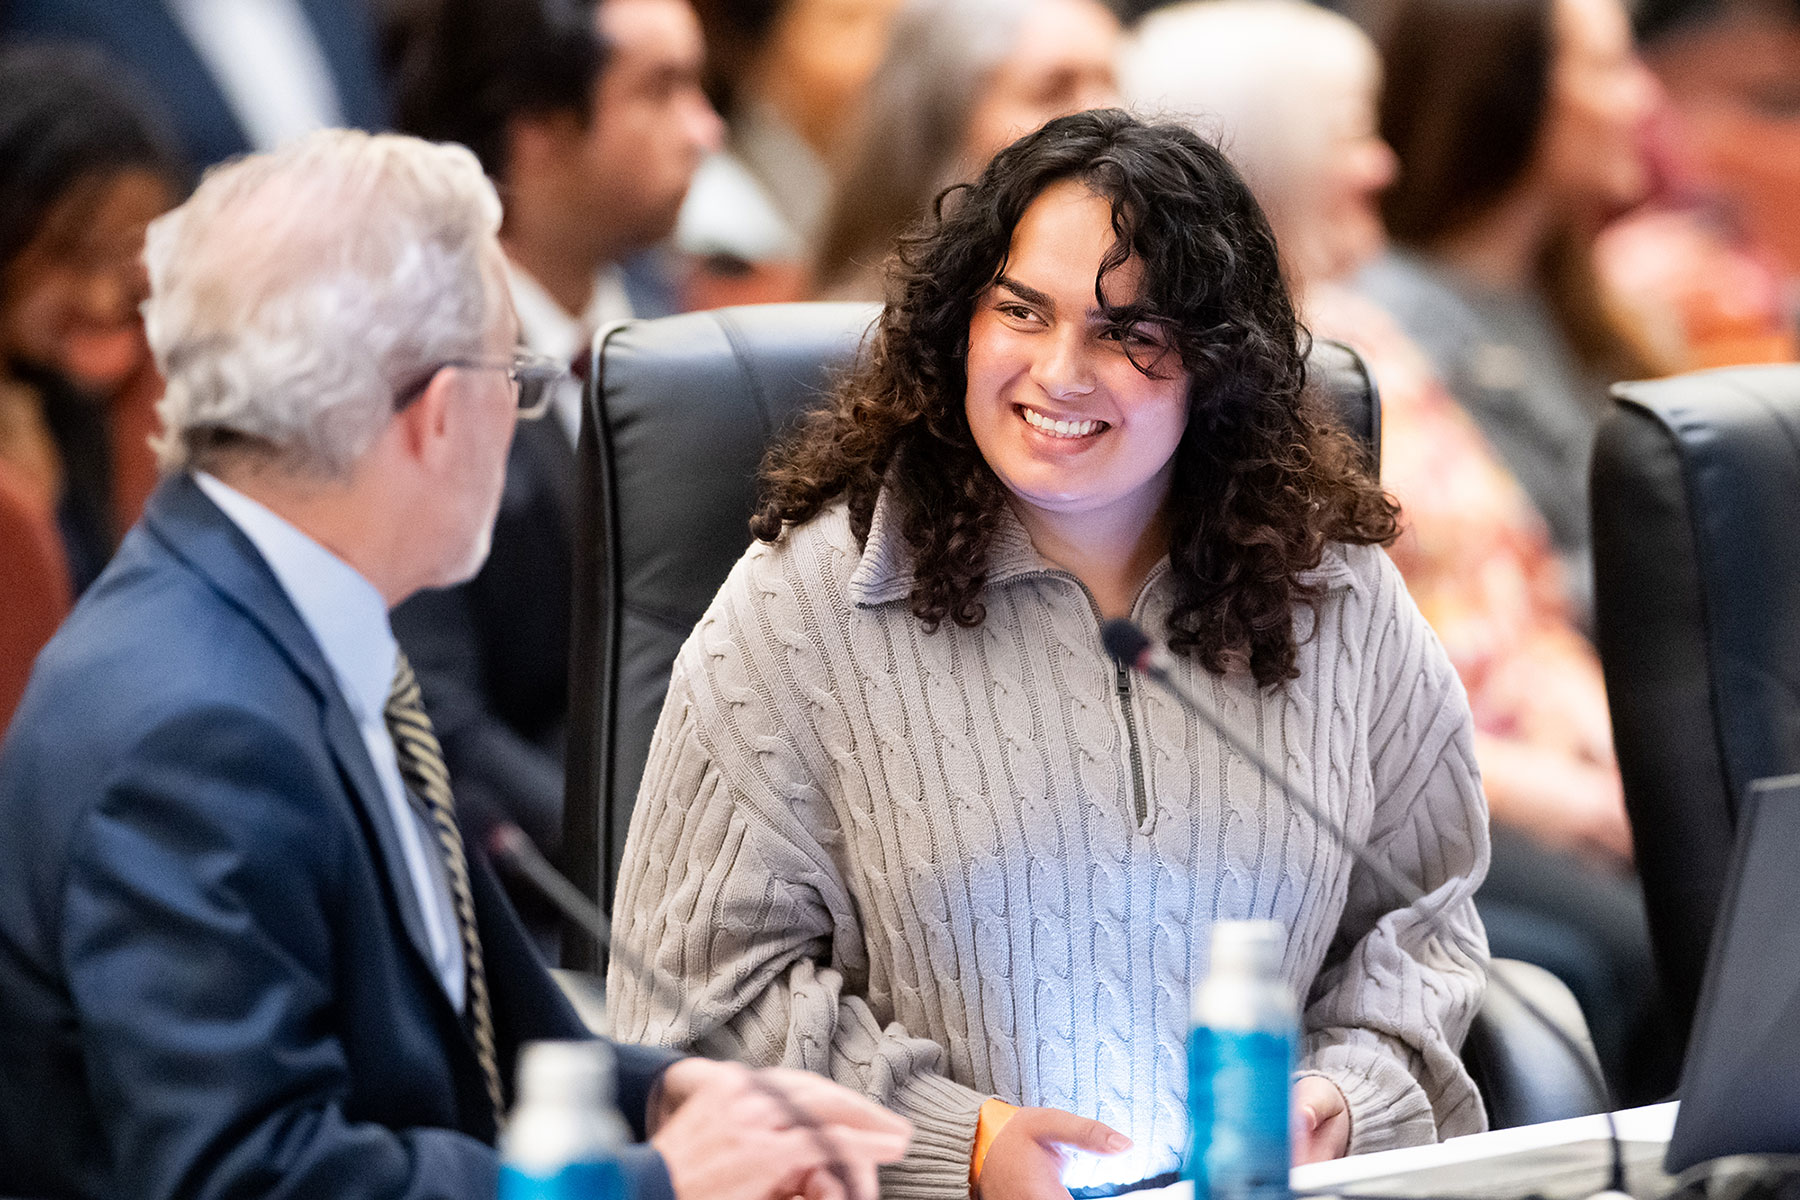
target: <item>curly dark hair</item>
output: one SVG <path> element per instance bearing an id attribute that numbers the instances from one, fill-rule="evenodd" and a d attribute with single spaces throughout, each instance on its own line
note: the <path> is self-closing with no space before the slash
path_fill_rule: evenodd
<path id="1" fill-rule="evenodd" d="M 889 492 L 916 564 L 910 610 L 931 630 L 947 619 L 966 627 L 981 623 L 989 546 L 1009 498 L 973 440 L 965 409 L 965 360 L 973 306 L 1004 268 L 1014 229 L 1029 205 L 1052 184 L 1073 179 L 1110 201 L 1116 239 L 1094 283 L 1101 305 L 1103 276 L 1135 256 L 1143 266 L 1142 295 L 1128 317 L 1162 322 L 1190 378 L 1188 423 L 1175 455 L 1170 511 L 1175 596 L 1169 645 L 1217 672 L 1247 668 L 1260 686 L 1296 677 L 1295 605 L 1318 602 L 1323 590 L 1299 576 L 1319 564 L 1326 542 L 1387 543 L 1397 535 L 1397 508 L 1365 470 L 1362 452 L 1306 387 L 1306 334 L 1297 321 L 1269 226 L 1246 185 L 1217 148 L 1183 126 L 1144 123 L 1119 110 L 1098 110 L 1056 119 L 998 154 L 975 183 L 951 188 L 938 198 L 931 220 L 905 237 L 888 264 L 889 299 L 857 365 L 827 406 L 771 451 L 763 467 L 764 494 L 751 531 L 767 542 L 844 496 L 855 535 L 866 542 L 878 493 Z"/>

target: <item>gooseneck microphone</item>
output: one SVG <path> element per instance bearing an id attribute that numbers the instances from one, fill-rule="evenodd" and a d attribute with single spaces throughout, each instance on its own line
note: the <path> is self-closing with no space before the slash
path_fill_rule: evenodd
<path id="1" fill-rule="evenodd" d="M 660 978 L 641 961 L 613 943 L 608 915 L 550 863 L 519 825 L 503 817 L 486 804 L 475 802 L 459 806 L 479 845 L 498 866 L 533 888 L 573 925 L 589 935 L 655 989 Z M 806 1130 L 825 1161 L 825 1169 L 840 1185 L 847 1200 L 863 1200 L 848 1167 L 829 1134 L 814 1117 L 780 1089 L 751 1074 L 752 1085 L 776 1103 L 795 1127 Z M 723 1021 L 715 1020 L 712 1024 L 699 1027 L 692 1040 L 695 1048 L 708 1057 L 734 1061 L 736 1056 L 715 1040 Z"/>
<path id="2" fill-rule="evenodd" d="M 1310 796 L 1290 782 L 1285 771 L 1276 769 L 1258 749 L 1229 727 L 1170 670 L 1174 659 L 1130 619 L 1119 618 L 1107 621 L 1101 629 L 1102 644 L 1120 665 L 1156 683 L 1280 789 L 1284 797 L 1318 826 L 1362 867 L 1420 911 L 1431 931 L 1475 960 L 1485 956 L 1485 947 L 1479 947 L 1444 919 L 1440 905 L 1430 903 L 1422 889 L 1356 840 L 1333 816 L 1319 807 Z M 1499 973 L 1489 972 L 1488 979 L 1533 1018 L 1574 1058 L 1607 1105 L 1606 1118 L 1611 1161 L 1607 1192 L 1625 1193 L 1623 1149 L 1612 1113 L 1611 1093 L 1596 1065 L 1568 1032 L 1555 1023 L 1519 988 Z"/>

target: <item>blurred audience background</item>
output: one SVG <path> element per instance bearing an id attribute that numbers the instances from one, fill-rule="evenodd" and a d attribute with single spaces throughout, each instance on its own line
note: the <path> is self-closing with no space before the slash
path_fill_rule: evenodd
<path id="1" fill-rule="evenodd" d="M 8 0 L 0 6 L 0 39 L 79 42 L 98 47 L 130 71 L 169 118 L 179 149 L 193 165 L 203 167 L 243 152 L 269 148 L 317 127 L 344 125 L 377 128 L 388 118 L 388 98 L 379 63 L 377 35 L 383 10 L 364 0 L 41 0 Z"/>
<path id="2" fill-rule="evenodd" d="M 1358 286 L 1390 311 L 1422 348 L 1534 501 L 1564 562 L 1584 620 L 1591 609 L 1591 567 L 1586 480 L 1593 435 L 1612 380 L 1644 377 L 1655 370 L 1603 304 L 1592 261 L 1593 242 L 1605 224 L 1648 196 L 1652 180 L 1643 144 L 1655 101 L 1655 82 L 1634 52 L 1626 12 L 1618 0 L 1396 0 L 1377 31 L 1386 72 L 1379 131 L 1399 157 L 1398 177 L 1382 198 L 1382 215 L 1396 247 L 1360 275 Z"/>
<path id="3" fill-rule="evenodd" d="M 1659 186 L 1656 199 L 1602 232 L 1597 265 L 1611 301 L 1634 324 L 1648 351 L 1667 366 L 1683 369 L 1794 359 L 1800 284 L 1800 213 L 1792 202 L 1800 183 L 1800 4 L 1775 0 L 1641 0 L 1633 18 L 1648 63 L 1663 87 L 1651 145 Z"/>
<path id="4" fill-rule="evenodd" d="M 1159 9 L 1140 24 L 1123 55 L 1121 81 L 1135 106 L 1189 122 L 1225 146 L 1268 214 L 1305 321 L 1313 334 L 1355 345 L 1371 367 L 1382 397 L 1381 478 L 1405 511 L 1405 533 L 1390 553 L 1459 672 L 1477 722 L 1477 755 L 1494 825 L 1492 868 L 1477 900 L 1495 954 L 1548 966 L 1577 994 L 1616 1092 L 1628 1103 L 1650 1102 L 1673 1088 L 1675 1067 L 1659 1002 L 1641 893 L 1630 870 L 1631 847 L 1598 658 L 1578 625 L 1567 574 L 1553 551 L 1544 520 L 1476 420 L 1459 404 L 1426 353 L 1379 304 L 1350 290 L 1360 271 L 1385 253 L 1380 197 L 1397 181 L 1398 159 L 1377 129 L 1382 66 L 1374 42 L 1347 18 L 1301 0 L 1196 0 Z"/>
<path id="5" fill-rule="evenodd" d="M 398 121 L 406 132 L 469 144 L 495 182 L 505 204 L 501 239 L 524 344 L 537 352 L 572 364 L 597 330 L 618 319 L 669 314 L 684 283 L 669 256 L 655 251 L 671 234 L 697 167 L 722 145 L 723 125 L 702 90 L 702 28 L 687 0 L 605 0 L 597 5 L 548 6 L 533 0 L 446 0 L 414 13 L 412 35 L 396 48 Z M 421 681 L 460 803 L 507 816 L 550 852 L 560 842 L 568 689 L 580 393 L 573 381 L 555 398 L 549 419 L 517 427 L 489 557 L 475 579 L 453 588 L 421 593 L 394 611 L 393 626 Z M 515 897 L 525 915 L 547 933 L 551 915 L 530 892 Z"/>
<path id="6" fill-rule="evenodd" d="M 1309 325 L 1364 352 L 1384 394 L 1383 479 L 1404 504 L 1408 531 L 1393 555 L 1461 671 L 1483 734 L 1479 752 L 1496 823 L 1496 870 L 1481 899 L 1497 951 L 1549 965 L 1576 989 L 1623 1097 L 1651 1098 L 1669 1075 L 1606 711 L 1591 646 L 1586 457 L 1612 381 L 1702 366 L 1794 359 L 1800 294 L 1800 2 L 1769 0 L 1342 0 L 1342 13 L 1286 0 L 364 0 L 2 0 L 0 11 L 0 521 L 9 574 L 0 596 L 0 721 L 38 645 L 104 561 L 154 481 L 147 439 L 160 386 L 146 360 L 139 317 L 141 232 L 207 165 L 326 124 L 394 127 L 472 146 L 506 200 L 504 244 L 526 344 L 571 360 L 608 321 L 736 302 L 881 296 L 881 263 L 944 189 L 972 176 L 1000 146 L 1058 114 L 1121 102 L 1187 119 L 1221 140 L 1266 204 Z M 419 598 L 394 619 L 424 682 L 461 798 L 506 812 L 551 849 L 560 829 L 579 394 L 567 391 L 549 421 L 520 428 L 489 566 L 469 586 Z"/>
<path id="7" fill-rule="evenodd" d="M 137 86 L 97 50 L 57 44 L 19 44 L 0 50 L 0 502 L 5 584 L 0 589 L 0 723 L 7 719 L 23 685 L 26 667 L 71 601 L 96 577 L 153 486 L 156 467 L 147 440 L 155 425 L 154 406 L 161 390 L 136 311 L 148 288 L 139 258 L 146 225 L 179 200 L 187 174 L 155 118 L 139 103 Z"/>
<path id="8" fill-rule="evenodd" d="M 884 53 L 900 0 L 700 0 L 697 7 L 706 32 L 708 92 L 729 126 L 728 147 L 705 162 L 681 218 L 677 244 L 697 259 L 692 301 L 696 308 L 721 303 L 806 299 L 811 289 L 813 254 L 834 195 L 833 162 L 871 76 Z"/>
<path id="9" fill-rule="evenodd" d="M 1063 114 L 1119 104 L 1115 70 L 1120 24 L 1097 0 L 912 0 L 895 21 L 888 50 L 874 74 L 838 154 L 830 209 L 823 222 L 814 257 L 819 295 L 836 299 L 882 299 L 882 264 L 899 235 L 928 212 L 935 197 L 947 187 L 973 178 L 994 154 L 1020 136 Z"/>

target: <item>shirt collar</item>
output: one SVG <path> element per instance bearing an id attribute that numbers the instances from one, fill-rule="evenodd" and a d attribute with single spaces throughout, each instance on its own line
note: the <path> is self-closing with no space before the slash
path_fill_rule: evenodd
<path id="1" fill-rule="evenodd" d="M 506 261 L 510 293 L 520 324 L 521 342 L 535 352 L 566 362 L 573 362 L 582 351 L 585 339 L 604 325 L 633 315 L 622 271 L 616 264 L 604 264 L 596 274 L 590 300 L 585 312 L 578 317 L 565 310 L 529 272 L 509 257 Z"/>
<path id="2" fill-rule="evenodd" d="M 622 270 L 615 264 L 604 264 L 597 273 L 587 310 L 579 319 L 570 315 L 528 271 L 508 257 L 506 261 L 510 293 L 520 325 L 520 342 L 533 351 L 572 365 L 583 352 L 587 340 L 604 325 L 634 316 Z M 568 379 L 552 400 L 553 414 L 573 445 L 578 443 L 582 389 L 578 381 Z"/>
<path id="3" fill-rule="evenodd" d="M 582 335 L 580 320 L 566 311 L 531 274 L 509 257 L 507 261 L 509 288 L 519 322 L 521 342 L 536 352 L 564 361 L 572 361 L 579 350 Z"/>
<path id="4" fill-rule="evenodd" d="M 276 513 L 213 476 L 204 472 L 195 474 L 195 482 L 256 547 L 323 652 L 354 715 L 361 722 L 379 718 L 384 711 L 395 673 L 397 646 L 391 630 L 386 603 L 375 586 L 343 560 Z"/>
<path id="5" fill-rule="evenodd" d="M 910 597 L 916 575 L 912 551 L 902 531 L 898 503 L 885 488 L 878 496 L 864 550 L 847 586 L 851 600 L 861 608 L 881 605 Z M 987 586 L 1000 586 L 1024 576 L 1038 574 L 1069 574 L 1040 554 L 1010 506 L 1003 511 L 989 547 Z M 1299 574 L 1302 583 L 1322 583 L 1328 591 L 1353 585 L 1357 579 L 1338 546 L 1328 542 L 1319 565 Z M 1152 572 L 1146 587 L 1159 582 L 1169 562 L 1166 556 Z"/>
<path id="6" fill-rule="evenodd" d="M 911 596 L 916 570 L 912 550 L 903 533 L 898 503 L 885 487 L 878 496 L 863 554 L 848 583 L 850 598 L 860 606 L 880 605 Z M 1037 552 L 1026 530 L 1009 507 L 1002 514 L 989 547 L 987 584 L 994 587 L 1026 573 L 1043 573 L 1061 570 Z"/>

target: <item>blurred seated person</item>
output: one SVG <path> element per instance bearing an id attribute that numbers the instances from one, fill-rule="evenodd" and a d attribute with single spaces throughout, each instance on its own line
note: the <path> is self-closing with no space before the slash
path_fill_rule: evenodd
<path id="1" fill-rule="evenodd" d="M 1057 119 L 1000 152 L 973 183 L 952 190 L 891 260 L 891 295 L 862 362 L 823 411 L 769 457 L 753 543 L 678 656 L 623 856 L 609 999 L 619 1032 L 680 1047 L 715 1021 L 749 1061 L 817 1068 L 914 1120 L 913 1150 L 888 1179 L 899 1195 L 954 1195 L 973 1180 L 983 1200 L 1062 1196 L 1062 1186 L 1130 1185 L 1175 1172 L 1187 1141 L 1185 1050 L 1198 947 L 1216 919 L 1273 918 L 1289 934 L 1282 975 L 1305 1008 L 1294 1111 L 1299 1162 L 1438 1140 L 1486 1123 L 1458 1050 L 1482 994 L 1486 947 L 1472 897 L 1488 865 L 1487 825 L 1464 690 L 1381 547 L 1398 533 L 1395 507 L 1361 467 L 1361 452 L 1306 389 L 1303 340 L 1264 215 L 1219 150 L 1189 130 L 1101 109 Z M 1361 867 L 1198 715 L 1120 671 L 1101 645 L 1102 620 L 1127 615 L 1171 648 L 1175 676 L 1425 895 L 1461 936 L 1452 942 Z"/>
<path id="2" fill-rule="evenodd" d="M 177 146 L 187 162 L 203 167 L 252 149 L 268 149 L 314 128 L 345 125 L 379 129 L 388 122 L 388 108 L 377 56 L 376 26 L 368 0 L 91 0 L 9 0 L 0 6 L 0 40 L 69 40 L 98 46 L 132 71 L 170 118 Z"/>
<path id="3" fill-rule="evenodd" d="M 469 145 L 506 199 L 501 233 L 510 290 L 525 347 L 568 364 L 584 353 L 594 332 L 615 319 L 666 314 L 668 302 L 623 262 L 668 237 L 698 161 L 719 143 L 720 123 L 700 90 L 702 39 L 687 0 L 615 0 L 557 8 L 531 0 L 445 0 L 403 55 L 401 113 L 408 132 Z M 513 444 L 490 556 L 475 578 L 453 589 L 426 591 L 395 612 L 394 623 L 433 708 L 453 782 L 464 796 L 509 816 L 547 851 L 560 843 L 576 495 L 576 450 L 581 389 L 571 380 L 556 394 L 550 419 L 523 427 Z"/>
<path id="4" fill-rule="evenodd" d="M 825 298 L 882 300 L 883 262 L 907 227 L 928 217 L 931 201 L 944 187 L 973 178 L 1001 148 L 1056 116 L 1118 103 L 1114 64 L 1119 42 L 1119 22 L 1096 0 L 909 0 L 896 22 L 889 50 L 872 79 L 837 166 L 837 189 L 819 241 L 816 283 Z"/>
<path id="5" fill-rule="evenodd" d="M 112 563 L 45 650 L 0 757 L 0 1193 L 62 1197 L 288 1196 L 493 1198 L 496 1140 L 520 1048 L 530 1040 L 590 1037 L 525 938 L 482 856 L 465 852 L 416 680 L 388 630 L 387 610 L 415 589 L 465 578 L 484 556 L 514 424 L 540 397 L 523 383 L 498 242 L 500 200 L 467 150 L 388 135 L 326 130 L 210 173 L 187 203 L 149 229 L 147 329 L 169 383 L 159 448 L 169 475 Z M 827 1178 L 827 1144 L 797 1127 L 796 1112 L 813 1112 L 853 1187 L 904 1147 L 904 1123 L 824 1080 L 613 1046 L 618 1110 L 644 1145 L 624 1151 L 621 1195 L 637 1200 L 778 1200 L 843 1191 Z"/>
<path id="6" fill-rule="evenodd" d="M 1495 953 L 1542 964 L 1565 979 L 1584 1007 L 1603 1063 L 1625 1103 L 1650 1102 L 1672 1089 L 1674 1064 L 1660 1012 L 1641 895 L 1629 871 L 1631 846 L 1598 658 L 1575 621 L 1565 576 L 1529 498 L 1420 352 L 1385 312 L 1343 286 L 1385 247 L 1377 200 L 1394 178 L 1395 158 L 1375 129 L 1381 66 L 1369 38 L 1343 16 L 1298 0 L 1203 0 L 1162 8 L 1135 31 L 1122 62 L 1121 80 L 1135 104 L 1181 116 L 1220 139 L 1268 214 L 1304 318 L 1313 335 L 1348 342 L 1366 356 L 1382 400 L 1381 481 L 1402 506 L 1404 530 L 1388 551 L 1462 679 L 1474 717 L 1476 755 L 1494 824 L 1493 868 L 1476 899 Z"/>
<path id="7" fill-rule="evenodd" d="M 1622 0 L 1397 0 L 1384 17 L 1380 41 L 1386 82 L 1379 109 L 1379 131 L 1400 160 L 1397 179 L 1382 197 L 1382 214 L 1396 247 L 1362 271 L 1357 286 L 1394 316 L 1422 350 L 1534 502 L 1564 562 L 1581 624 L 1591 625 L 1592 574 L 1587 489 L 1591 445 L 1613 381 L 1657 373 L 1605 304 L 1592 267 L 1594 241 L 1604 225 L 1647 196 L 1651 183 L 1643 142 L 1656 85 L 1636 55 Z"/>
<path id="8" fill-rule="evenodd" d="M 1606 231 L 1598 244 L 1599 266 L 1610 297 L 1652 351 L 1678 370 L 1795 359 L 1800 328 L 1800 219 L 1793 202 L 1800 185 L 1800 7 L 1788 0 L 1646 0 L 1634 7 L 1634 19 L 1648 65 L 1661 82 L 1666 101 L 1657 129 L 1664 171 L 1657 202 Z"/>
<path id="9" fill-rule="evenodd" d="M 142 426 L 160 389 L 137 311 L 147 289 L 139 259 L 148 222 L 177 203 L 183 172 L 114 63 L 89 48 L 41 45 L 0 50 L 0 455 L 39 510 L 55 518 L 73 591 L 78 594 L 96 578 L 146 494 L 155 463 Z"/>
<path id="10" fill-rule="evenodd" d="M 840 152 L 846 128 L 888 43 L 890 25 L 902 0 L 696 0 L 707 38 L 709 90 L 729 124 L 728 146 L 703 163 L 677 229 L 677 244 L 696 260 L 685 299 L 689 308 L 805 299 L 811 291 L 811 266 L 834 187 L 829 165 Z"/>

